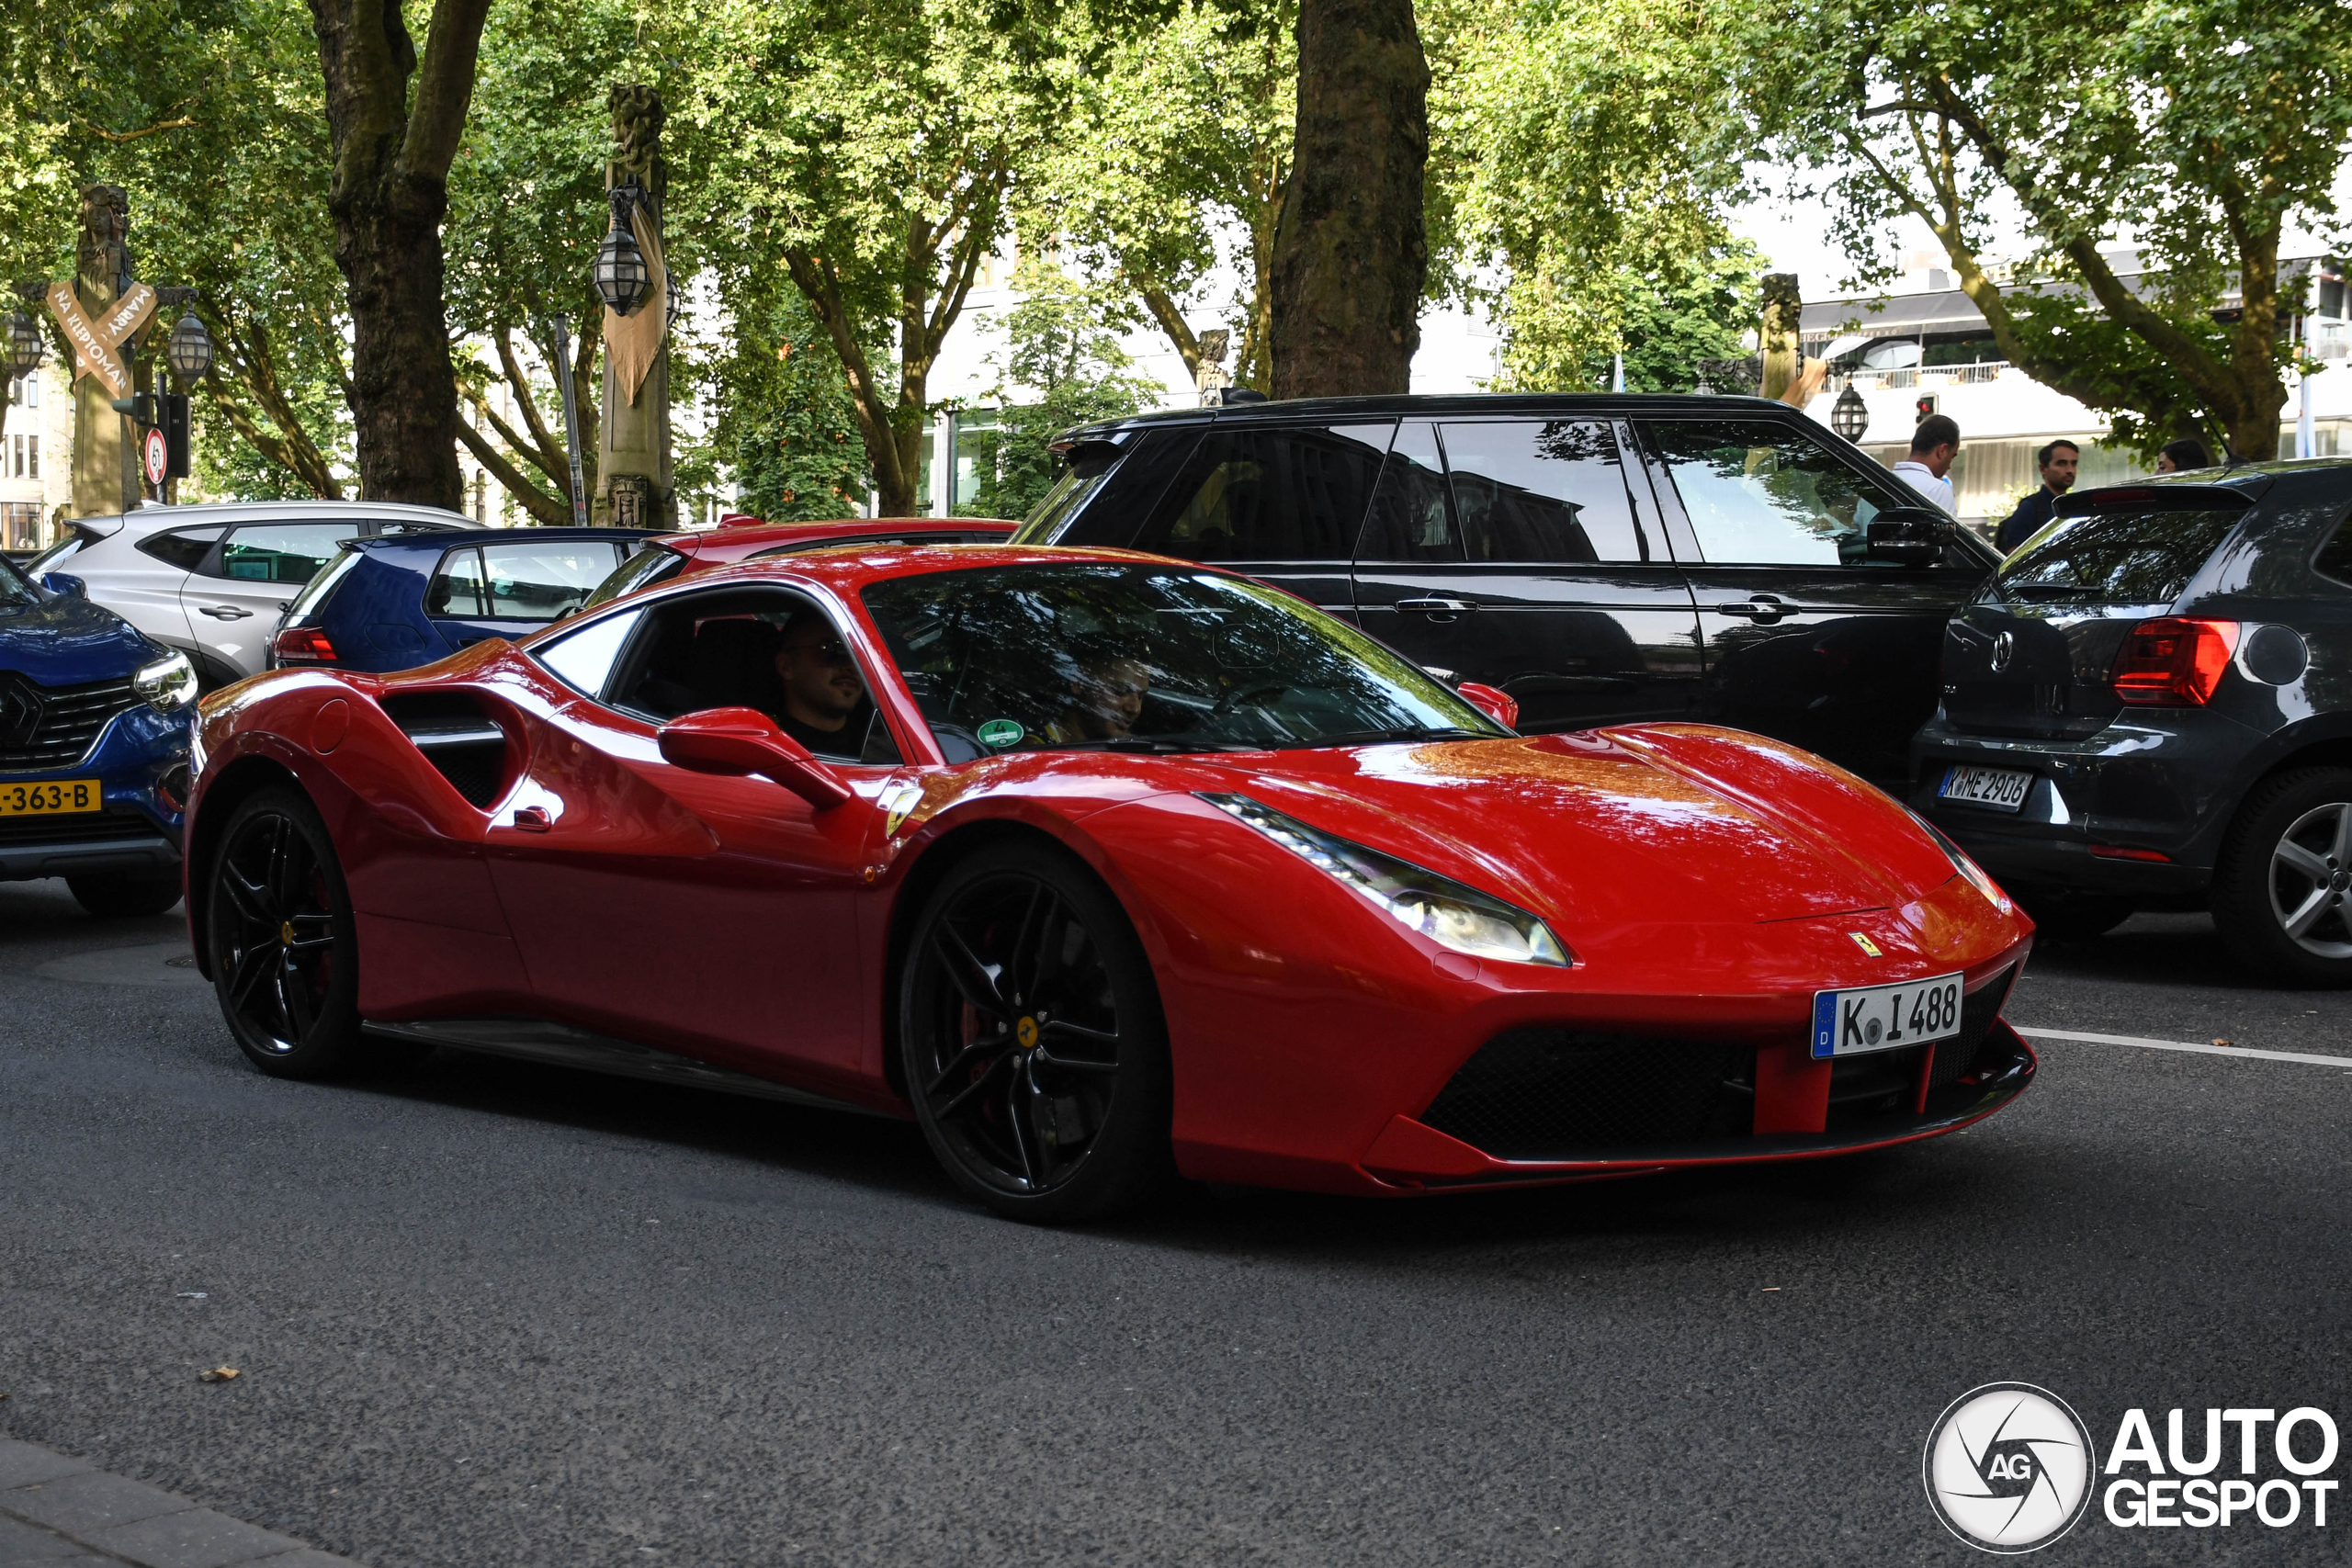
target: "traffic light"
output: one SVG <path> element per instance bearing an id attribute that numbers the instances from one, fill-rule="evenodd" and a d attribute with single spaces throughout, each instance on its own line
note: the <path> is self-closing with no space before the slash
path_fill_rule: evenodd
<path id="1" fill-rule="evenodd" d="M 1938 413 L 1938 395 L 1931 393 L 1924 393 L 1917 396 L 1915 407 L 1916 411 L 1915 424 Z"/>
<path id="2" fill-rule="evenodd" d="M 165 438 L 167 451 L 166 478 L 187 478 L 190 471 L 190 400 L 187 394 L 166 394 L 157 395 L 159 426 Z"/>
<path id="3" fill-rule="evenodd" d="M 141 427 L 154 427 L 157 423 L 154 394 L 139 394 L 130 399 L 112 400 L 110 405 L 116 412 L 131 416 Z"/>

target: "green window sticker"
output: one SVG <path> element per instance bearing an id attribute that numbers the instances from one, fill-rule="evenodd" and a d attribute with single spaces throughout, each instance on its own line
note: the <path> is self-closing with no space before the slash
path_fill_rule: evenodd
<path id="1" fill-rule="evenodd" d="M 977 731 L 977 737 L 984 744 L 991 748 L 1003 748 L 1017 744 L 1026 733 L 1022 724 L 1008 718 L 995 718 L 983 723 Z"/>

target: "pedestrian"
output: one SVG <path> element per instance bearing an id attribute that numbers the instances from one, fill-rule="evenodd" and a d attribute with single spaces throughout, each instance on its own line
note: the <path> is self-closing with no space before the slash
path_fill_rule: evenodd
<path id="1" fill-rule="evenodd" d="M 2010 515 L 2000 524 L 1995 535 L 1996 547 L 2005 555 L 2014 551 L 2052 519 L 2056 499 L 2073 487 L 2078 474 L 2079 448 L 2075 443 L 2061 438 L 2046 444 L 2036 451 L 2036 461 L 2042 483 L 2040 489 L 2023 500 Z"/>
<path id="2" fill-rule="evenodd" d="M 1957 515 L 1954 488 L 1946 476 L 1957 456 L 1961 438 L 1957 423 L 1948 415 L 1931 414 L 1917 423 L 1906 458 L 1893 465 L 1893 471 L 1934 505 L 1950 515 Z"/>
<path id="3" fill-rule="evenodd" d="M 2155 467 L 2156 473 L 2168 473 L 2212 467 L 2211 457 L 2202 444 L 2192 438 L 2181 438 L 2166 444 L 2161 449 Z"/>

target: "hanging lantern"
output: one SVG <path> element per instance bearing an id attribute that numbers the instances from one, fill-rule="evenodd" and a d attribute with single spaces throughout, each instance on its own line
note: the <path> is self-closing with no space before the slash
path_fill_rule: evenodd
<path id="1" fill-rule="evenodd" d="M 11 313 L 6 323 L 6 341 L 7 365 L 11 376 L 23 376 L 37 368 L 46 357 L 45 344 L 35 322 L 22 310 Z"/>
<path id="2" fill-rule="evenodd" d="M 170 364 L 184 386 L 191 386 L 209 371 L 214 362 L 214 350 L 209 333 L 201 320 L 191 312 L 183 317 L 174 329 L 168 341 L 167 355 Z"/>
<path id="3" fill-rule="evenodd" d="M 650 280 L 648 266 L 631 231 L 629 219 L 632 199 L 626 186 L 612 192 L 613 224 L 594 258 L 593 279 L 597 292 L 610 309 L 622 317 L 629 314 L 644 300 Z"/>
<path id="4" fill-rule="evenodd" d="M 1849 441 L 1859 441 L 1868 427 L 1869 420 L 1865 403 L 1854 388 L 1849 376 L 1831 412 L 1830 424 L 1835 433 Z"/>

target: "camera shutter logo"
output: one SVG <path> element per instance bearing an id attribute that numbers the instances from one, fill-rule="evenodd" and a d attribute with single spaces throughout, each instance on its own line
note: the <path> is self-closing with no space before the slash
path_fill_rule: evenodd
<path id="1" fill-rule="evenodd" d="M 2086 1427 L 2064 1400 L 2032 1384 L 2007 1382 L 1984 1385 L 1965 1393 L 1944 1411 L 1928 1434 L 1923 1458 L 1923 1478 L 1930 1505 L 1939 1519 L 1964 1542 L 1990 1552 L 2011 1555 L 2039 1550 L 2064 1536 L 2086 1512 L 2096 1472 L 2096 1454 Z"/>

